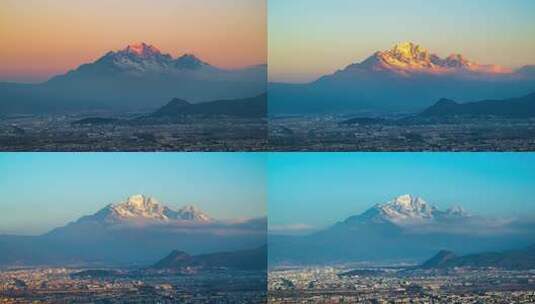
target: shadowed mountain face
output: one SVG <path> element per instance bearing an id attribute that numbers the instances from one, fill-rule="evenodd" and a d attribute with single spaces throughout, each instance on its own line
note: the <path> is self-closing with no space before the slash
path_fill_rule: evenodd
<path id="1" fill-rule="evenodd" d="M 533 245 L 528 247 L 517 250 L 511 250 L 496 252 L 487 252 L 461 256 L 457 256 L 453 253 L 448 251 L 442 251 L 421 265 L 420 268 L 427 269 L 440 269 L 458 267 L 472 267 L 476 268 L 485 267 L 494 267 L 512 270 L 520 270 L 535 269 L 535 245 Z"/>
<path id="2" fill-rule="evenodd" d="M 535 93 L 531 93 L 531 94 L 517 98 L 513 98 L 500 100 L 484 100 L 475 102 L 463 103 L 462 104 L 451 100 L 445 99 L 440 100 L 432 106 L 423 111 L 419 116 L 428 117 L 439 117 L 462 116 L 491 116 L 513 118 L 522 118 L 535 117 Z"/>
<path id="3" fill-rule="evenodd" d="M 447 263 L 452 260 L 456 259 L 457 257 L 453 252 L 445 250 L 442 250 L 430 259 L 424 262 L 420 267 L 425 269 L 434 268 L 440 265 L 443 265 Z"/>
<path id="4" fill-rule="evenodd" d="M 72 123 L 76 125 L 109 125 L 113 124 L 122 125 L 150 125 L 174 123 L 181 123 L 184 118 L 219 118 L 224 117 L 254 119 L 267 118 L 267 98 L 266 93 L 255 97 L 231 100 L 219 100 L 194 104 L 176 97 L 164 106 L 150 114 L 131 119 L 120 119 L 96 117 L 85 118 Z"/>
<path id="5" fill-rule="evenodd" d="M 54 77 L 46 82 L 34 85 L 24 84 L 0 83 L 0 113 L 32 113 L 78 111 L 94 109 L 123 110 L 152 109 L 160 107 L 167 101 L 178 97 L 194 103 L 211 100 L 243 98 L 264 93 L 267 74 L 266 65 L 249 67 L 244 69 L 228 70 L 215 67 L 190 54 L 175 58 L 160 52 L 156 47 L 142 43 L 128 46 L 124 49 L 116 52 L 109 52 L 92 63 L 84 64 L 65 74 Z"/>
<path id="6" fill-rule="evenodd" d="M 381 112 L 396 111 L 419 111 L 431 105 L 433 101 L 443 98 L 458 100 L 473 100 L 507 98 L 527 94 L 535 90 L 535 66 L 527 66 L 514 70 L 494 65 L 483 65 L 470 61 L 458 53 L 442 58 L 413 43 L 400 43 L 389 50 L 377 52 L 362 62 L 351 64 L 343 69 L 307 84 L 291 84 L 273 83 L 269 85 L 270 99 L 270 115 L 325 113 L 350 113 L 364 110 Z"/>
<path id="7" fill-rule="evenodd" d="M 266 93 L 255 97 L 233 100 L 220 100 L 195 104 L 176 98 L 146 118 L 171 118 L 191 115 L 210 116 L 228 116 L 248 118 L 259 118 L 266 117 L 267 113 L 267 98 Z"/>
<path id="8" fill-rule="evenodd" d="M 0 265 L 73 264 L 104 264 L 108 265 L 151 264 L 174 249 L 179 247 L 196 254 L 228 250 L 234 250 L 259 246 L 266 242 L 266 218 L 230 222 L 216 220 L 194 206 L 185 206 L 179 209 L 174 209 L 161 204 L 156 199 L 135 194 L 123 202 L 106 206 L 92 215 L 84 216 L 75 221 L 39 236 L 0 236 L 0 251 L 7 254 L 0 255 Z"/>
<path id="9" fill-rule="evenodd" d="M 266 245 L 253 249 L 225 252 L 220 252 L 193 256 L 181 251 L 175 250 L 151 267 L 155 269 L 162 269 L 180 271 L 186 268 L 196 268 L 210 270 L 208 269 L 227 268 L 241 270 L 263 270 L 267 269 L 267 247 Z"/>
<path id="10" fill-rule="evenodd" d="M 419 262 L 423 261 L 443 248 L 447 248 L 456 252 L 467 253 L 504 249 L 527 245 L 535 241 L 534 233 L 535 227 L 533 223 L 522 223 L 518 221 L 485 218 L 469 214 L 460 207 L 454 207 L 447 210 L 441 210 L 420 198 L 407 195 L 403 195 L 383 204 L 378 204 L 358 215 L 352 216 L 321 231 L 305 236 L 292 236 L 270 235 L 269 240 L 269 259 L 272 264 L 317 264 L 343 262 L 372 261 L 379 262 L 398 261 Z"/>

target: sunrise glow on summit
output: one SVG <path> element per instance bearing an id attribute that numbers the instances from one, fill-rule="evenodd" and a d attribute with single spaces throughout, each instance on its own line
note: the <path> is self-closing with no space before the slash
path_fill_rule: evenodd
<path id="1" fill-rule="evenodd" d="M 377 71 L 392 71 L 404 75 L 416 72 L 438 74 L 443 74 L 454 73 L 460 71 L 475 73 L 489 74 L 512 73 L 512 69 L 492 64 L 487 65 L 474 62 L 467 59 L 462 54 L 452 54 L 444 58 L 430 52 L 425 48 L 417 44 L 410 42 L 403 42 L 395 45 L 389 50 L 377 52 L 361 63 L 361 66 Z"/>
<path id="2" fill-rule="evenodd" d="M 139 56 L 151 54 L 159 54 L 160 52 L 161 51 L 152 45 L 147 45 L 146 43 L 142 42 L 140 43 L 132 44 L 127 46 L 125 50 L 127 52 L 135 54 Z"/>

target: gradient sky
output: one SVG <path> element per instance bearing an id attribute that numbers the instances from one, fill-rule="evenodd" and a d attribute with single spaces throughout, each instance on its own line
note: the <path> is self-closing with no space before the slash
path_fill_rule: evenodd
<path id="1" fill-rule="evenodd" d="M 34 0 L 1 0 L 0 5 L 0 81 L 38 82 L 98 58 L 110 50 L 118 50 L 128 45 L 142 41 L 156 46 L 163 52 L 170 53 L 175 56 L 185 53 L 193 53 L 205 61 L 221 67 L 231 68 L 266 63 L 266 0 L 160 0 L 156 2 L 148 0 L 92 0 L 52 0 L 48 1 Z"/>
<path id="2" fill-rule="evenodd" d="M 413 194 L 442 209 L 459 204 L 472 214 L 491 216 L 535 216 L 535 153 L 286 153 L 275 153 L 268 156 L 268 194 L 269 226 L 270 230 L 296 228 L 321 228 L 345 219 L 349 216 L 359 214 L 378 203 L 384 203 L 397 196 L 404 194 Z"/>
<path id="3" fill-rule="evenodd" d="M 532 15 L 535 11 L 535 1 L 527 0 L 504 1 L 500 0 L 454 0 L 444 1 L 410 0 L 399 1 L 383 0 L 291 0 L 270 0 L 268 6 L 268 42 L 269 76 L 270 81 L 290 82 L 305 82 L 313 80 L 322 75 L 331 73 L 352 63 L 362 61 L 376 51 L 388 49 L 398 42 L 412 41 L 441 56 L 446 56 L 452 53 L 461 53 L 469 59 L 482 63 L 494 63 L 514 68 L 527 64 L 535 64 L 535 19 Z"/>
<path id="4" fill-rule="evenodd" d="M 216 219 L 231 219 L 257 217 L 266 215 L 265 171 L 266 155 L 251 153 L 0 153 L 0 192 L 2 196 L 0 207 L 0 233 L 25 234 L 37 234 L 65 224 L 82 216 L 92 214 L 110 203 L 118 203 L 131 195 L 140 193 L 157 198 L 160 202 L 175 208 L 188 204 L 194 204 Z"/>

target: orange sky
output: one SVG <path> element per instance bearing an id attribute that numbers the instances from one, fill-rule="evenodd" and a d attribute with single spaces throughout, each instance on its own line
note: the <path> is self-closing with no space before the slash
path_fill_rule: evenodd
<path id="1" fill-rule="evenodd" d="M 108 51 L 121 49 L 129 44 L 141 42 L 152 44 L 164 52 L 176 56 L 186 53 L 192 53 L 209 63 L 220 67 L 233 68 L 257 64 L 266 63 L 266 7 L 265 0 L 160 0 L 156 1 L 144 0 L 48 0 L 1 0 L 0 5 L 0 81 L 38 82 L 98 58 Z"/>

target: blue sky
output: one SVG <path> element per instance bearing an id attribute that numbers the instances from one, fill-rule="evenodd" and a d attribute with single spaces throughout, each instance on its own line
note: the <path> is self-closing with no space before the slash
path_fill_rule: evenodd
<path id="1" fill-rule="evenodd" d="M 442 56 L 446 56 L 452 53 L 460 53 L 470 59 L 483 63 L 493 63 L 515 68 L 527 64 L 535 64 L 535 27 L 535 1 L 527 0 L 504 1 L 500 0 L 454 0 L 444 1 L 410 0 L 399 1 L 385 0 L 268 0 L 268 49 L 269 77 L 271 81 L 304 82 L 344 67 L 348 64 L 361 61 L 376 51 L 388 49 L 397 42 L 410 41 L 423 45 L 430 51 Z"/>
<path id="2" fill-rule="evenodd" d="M 276 153 L 268 156 L 268 189 L 269 223 L 271 230 L 298 228 L 307 228 L 316 229 L 330 225 L 351 215 L 359 214 L 376 203 L 383 203 L 398 195 L 409 194 L 420 196 L 430 203 L 444 209 L 458 204 L 474 214 L 493 216 L 535 216 L 535 153 L 286 153 Z"/>
<path id="3" fill-rule="evenodd" d="M 196 205 L 215 218 L 224 219 L 266 216 L 265 169 L 265 155 L 252 153 L 0 153 L 0 191 L 2 198 L 0 205 L 0 233 L 32 234 L 41 233 L 75 220 L 81 216 L 93 213 L 108 204 L 118 202 L 133 194 L 140 193 L 156 197 L 160 202 L 176 207 L 191 203 Z"/>

